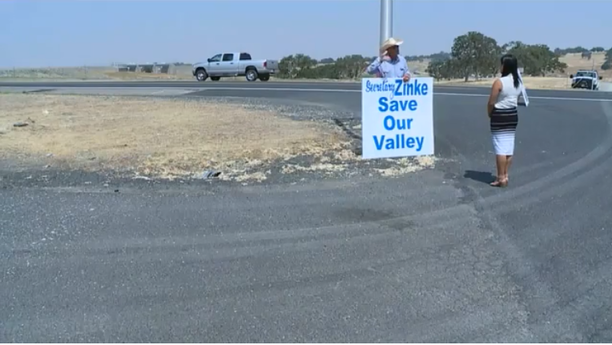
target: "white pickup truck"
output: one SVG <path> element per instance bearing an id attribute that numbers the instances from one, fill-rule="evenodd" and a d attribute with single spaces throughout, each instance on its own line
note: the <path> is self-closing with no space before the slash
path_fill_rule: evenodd
<path id="1" fill-rule="evenodd" d="M 271 75 L 278 71 L 278 61 L 265 59 L 263 60 L 252 60 L 251 54 L 243 52 L 230 52 L 217 54 L 210 58 L 205 62 L 200 62 L 192 65 L 192 74 L 198 81 L 203 82 L 209 77 L 214 81 L 218 81 L 223 77 L 245 76 L 247 81 L 255 81 L 258 79 L 262 81 L 268 81 Z"/>
<path id="2" fill-rule="evenodd" d="M 602 76 L 599 76 L 597 71 L 593 70 L 578 70 L 576 75 L 569 75 L 572 80 L 571 85 L 572 88 L 577 88 L 595 90 L 599 90 L 599 81 L 603 79 Z"/>

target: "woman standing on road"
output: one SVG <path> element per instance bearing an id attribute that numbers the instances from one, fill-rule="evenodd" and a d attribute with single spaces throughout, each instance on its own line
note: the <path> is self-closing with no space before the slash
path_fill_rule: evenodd
<path id="1" fill-rule="evenodd" d="M 490 120 L 490 128 L 492 135 L 492 140 L 496 156 L 497 177 L 495 181 L 491 183 L 491 186 L 500 187 L 504 187 L 508 185 L 508 170 L 511 164 L 515 143 L 515 134 L 518 121 L 518 99 L 521 94 L 523 86 L 518 71 L 518 63 L 516 57 L 506 53 L 501 59 L 501 78 L 496 79 L 493 84 L 487 106 L 487 110 Z"/>

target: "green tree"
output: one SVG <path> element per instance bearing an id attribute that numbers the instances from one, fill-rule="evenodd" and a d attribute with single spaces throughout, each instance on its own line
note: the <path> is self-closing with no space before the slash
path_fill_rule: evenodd
<path id="1" fill-rule="evenodd" d="M 599 46 L 597 47 L 593 47 L 591 50 L 591 52 L 604 52 L 605 50 L 605 48 Z"/>
<path id="2" fill-rule="evenodd" d="M 469 80 L 470 75 L 474 75 L 477 79 L 483 75 L 487 75 L 499 65 L 498 61 L 501 50 L 495 39 L 478 32 L 471 31 L 466 34 L 455 38 L 451 51 L 451 60 L 453 60 L 452 66 L 455 71 L 460 73 L 466 82 Z"/>
<path id="3" fill-rule="evenodd" d="M 304 75 L 309 75 L 311 74 L 310 70 L 316 67 L 318 62 L 314 59 L 307 55 L 303 54 L 295 54 L 297 55 L 292 55 L 282 58 L 279 62 L 279 71 L 278 76 L 281 78 L 287 78 L 291 79 L 304 77 Z"/>
<path id="4" fill-rule="evenodd" d="M 359 55 L 349 55 L 339 58 L 334 61 L 330 58 L 324 60 L 329 63 L 320 63 L 306 55 L 301 54 L 286 56 L 279 61 L 279 70 L 278 77 L 289 79 L 303 78 L 308 79 L 354 79 L 360 77 L 363 73 L 365 68 L 371 60 Z M 328 62 L 330 59 L 333 62 Z"/>
<path id="5" fill-rule="evenodd" d="M 605 56 L 605 60 L 601 67 L 602 70 L 608 70 L 612 69 L 612 48 L 607 51 Z"/>
<path id="6" fill-rule="evenodd" d="M 336 62 L 337 67 L 342 79 L 354 79 L 361 76 L 364 72 L 365 68 L 369 62 L 368 60 L 361 55 L 349 55 L 337 59 Z"/>
<path id="7" fill-rule="evenodd" d="M 334 64 L 328 64 L 320 66 L 317 67 L 314 71 L 319 79 L 340 79 L 342 78 L 342 74 L 339 68 L 338 67 L 337 63 L 332 63 Z"/>
<path id="8" fill-rule="evenodd" d="M 457 66 L 458 60 L 449 59 L 443 60 L 431 60 L 428 65 L 426 72 L 432 77 L 437 80 L 449 80 L 463 77 L 462 71 Z"/>
<path id="9" fill-rule="evenodd" d="M 451 54 L 450 53 L 441 51 L 442 52 L 432 54 L 426 57 L 433 61 L 435 60 L 437 61 L 442 60 L 440 61 L 445 61 L 451 58 Z"/>
<path id="10" fill-rule="evenodd" d="M 284 78 L 291 79 L 297 77 L 298 69 L 297 64 L 294 56 L 290 55 L 282 58 L 279 62 L 279 70 L 277 76 L 280 78 Z"/>
<path id="11" fill-rule="evenodd" d="M 447 75 L 444 70 L 446 61 L 440 60 L 434 60 L 430 61 L 426 70 L 427 73 L 436 80 L 446 79 Z"/>
<path id="12" fill-rule="evenodd" d="M 506 44 L 502 47 L 505 53 L 509 53 L 517 57 L 519 66 L 524 68 L 524 74 L 535 76 L 544 76 L 548 73 L 560 72 L 564 72 L 567 65 L 559 60 L 559 56 L 552 51 L 550 49 L 547 45 L 540 44 L 532 45 L 525 44 L 519 41 L 514 41 Z"/>
<path id="13" fill-rule="evenodd" d="M 572 54 L 581 53 L 589 51 L 590 50 L 581 46 L 577 46 L 579 47 L 567 48 L 564 49 L 556 48 L 554 52 L 557 55 L 562 56 L 568 54 Z"/>

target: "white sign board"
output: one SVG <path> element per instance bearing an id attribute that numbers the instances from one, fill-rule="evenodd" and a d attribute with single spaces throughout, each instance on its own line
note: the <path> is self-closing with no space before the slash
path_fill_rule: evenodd
<path id="1" fill-rule="evenodd" d="M 530 105 L 529 104 L 529 100 L 527 94 L 526 88 L 525 87 L 523 83 L 522 85 L 521 92 L 525 105 L 526 106 Z M 518 72 L 519 77 L 521 80 L 521 82 L 523 78 L 521 74 L 521 69 L 519 69 Z"/>
<path id="2" fill-rule="evenodd" d="M 364 78 L 362 82 L 362 159 L 405 157 L 409 156 L 434 155 L 433 98 L 433 78 L 413 78 L 408 82 L 404 82 L 400 79 Z"/>
<path id="3" fill-rule="evenodd" d="M 527 94 L 526 89 L 523 84 L 521 92 L 525 105 L 526 106 L 530 105 L 529 104 L 529 100 Z"/>

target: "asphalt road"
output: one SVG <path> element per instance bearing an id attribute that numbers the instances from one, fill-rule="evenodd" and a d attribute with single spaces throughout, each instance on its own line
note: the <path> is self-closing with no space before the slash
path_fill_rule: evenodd
<path id="1" fill-rule="evenodd" d="M 237 91 L 280 89 L 298 90 L 302 92 L 326 92 L 333 90 L 340 92 L 360 91 L 361 87 L 359 83 L 339 82 L 233 82 L 160 81 L 83 81 L 65 82 L 61 81 L 53 82 L 0 82 L 0 87 L 22 87 L 52 89 L 59 88 L 152 88 L 215 89 L 219 90 L 232 89 L 235 95 Z M 612 93 L 606 92 L 579 90 L 530 90 L 529 95 L 544 97 L 599 99 L 612 99 Z M 488 92 L 488 87 L 471 86 L 469 87 L 436 85 L 435 89 L 443 93 L 456 92 L 474 94 L 484 94 Z"/>
<path id="2" fill-rule="evenodd" d="M 0 191 L 0 302 L 0 342 L 150 342 L 612 342 L 612 211 L 612 130 L 612 104 L 602 92 L 529 91 L 531 106 L 521 108 L 515 160 L 508 189 L 493 189 L 485 183 L 494 166 L 485 113 L 486 88 L 436 87 L 434 101 L 437 156 L 442 160 L 436 168 L 397 179 L 362 179 L 283 185 L 138 190 L 122 189 L 121 193 L 103 192 L 89 188 L 7 188 Z M 243 96 L 320 104 L 361 115 L 358 85 L 317 83 L 164 83 L 156 86 L 194 89 L 188 96 Z M 66 87 L 39 83 L 31 87 Z"/>

